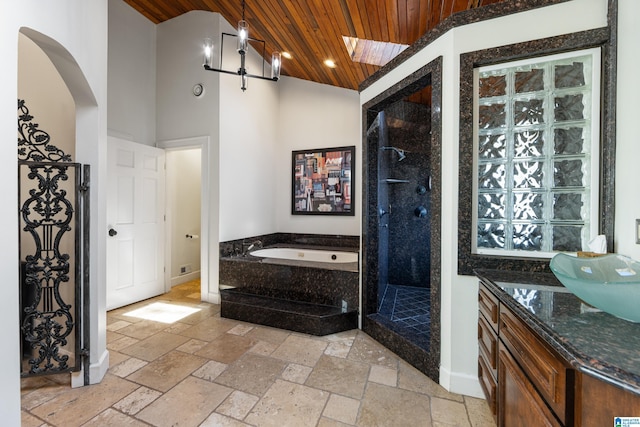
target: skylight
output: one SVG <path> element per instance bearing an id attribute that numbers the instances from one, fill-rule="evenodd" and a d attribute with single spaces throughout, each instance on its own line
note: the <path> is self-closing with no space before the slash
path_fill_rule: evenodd
<path id="1" fill-rule="evenodd" d="M 351 37 L 343 36 L 344 42 L 352 61 L 374 65 L 382 66 L 406 49 L 410 45 L 376 41 Z"/>

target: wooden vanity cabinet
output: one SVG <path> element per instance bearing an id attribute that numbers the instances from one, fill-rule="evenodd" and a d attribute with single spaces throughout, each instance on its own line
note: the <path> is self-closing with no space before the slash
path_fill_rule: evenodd
<path id="1" fill-rule="evenodd" d="M 478 367 L 480 382 L 490 407 L 500 426 L 512 426 L 523 425 L 521 420 L 528 420 L 526 425 L 553 426 L 573 425 L 573 414 L 572 399 L 568 401 L 567 396 L 572 396 L 573 384 L 573 372 L 567 363 L 537 337 L 509 308 L 505 306 L 481 283 L 479 294 L 478 337 L 479 349 Z"/>
<path id="2" fill-rule="evenodd" d="M 498 364 L 498 336 L 499 300 L 481 284 L 479 295 L 478 338 L 479 347 L 478 368 L 479 380 L 484 392 L 493 415 L 497 418 L 497 386 Z"/>
<path id="3" fill-rule="evenodd" d="M 478 341 L 479 350 L 478 369 L 480 383 L 499 427 L 559 426 L 592 427 L 612 426 L 614 417 L 640 417 L 640 394 L 633 391 L 633 385 L 615 384 L 614 379 L 608 380 L 590 365 L 582 362 L 588 355 L 572 361 L 581 365 L 572 366 L 566 358 L 561 356 L 566 349 L 563 345 L 563 337 L 552 337 L 559 347 L 554 348 L 537 332 L 527 324 L 529 314 L 512 309 L 511 300 L 501 299 L 500 294 L 492 291 L 491 285 L 480 282 L 479 290 Z M 626 350 L 632 358 L 638 353 L 626 346 Z"/>

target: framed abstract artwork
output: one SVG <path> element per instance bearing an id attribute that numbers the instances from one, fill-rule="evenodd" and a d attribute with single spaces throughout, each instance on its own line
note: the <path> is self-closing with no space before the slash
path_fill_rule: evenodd
<path id="1" fill-rule="evenodd" d="M 292 151 L 292 215 L 354 215 L 354 188 L 355 146 Z"/>

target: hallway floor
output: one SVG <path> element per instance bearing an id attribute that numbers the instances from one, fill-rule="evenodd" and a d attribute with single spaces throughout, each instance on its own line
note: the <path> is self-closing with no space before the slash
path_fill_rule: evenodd
<path id="1" fill-rule="evenodd" d="M 174 287 L 168 294 L 107 313 L 107 321 L 110 368 L 101 384 L 71 390 L 67 375 L 22 379 L 22 426 L 247 426 L 337 427 L 344 426 L 462 426 L 483 427 L 495 425 L 485 401 L 448 392 L 362 332 L 357 330 L 321 337 L 312 336 L 220 318 L 219 306 L 200 302 L 199 280 Z M 200 310 L 176 321 L 181 308 Z M 175 316 L 173 323 L 162 323 L 157 315 Z M 143 308 L 141 315 L 154 320 L 131 316 L 131 311 Z"/>

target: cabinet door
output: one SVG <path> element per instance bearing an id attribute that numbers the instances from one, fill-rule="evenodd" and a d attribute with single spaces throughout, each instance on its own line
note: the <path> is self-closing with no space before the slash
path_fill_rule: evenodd
<path id="1" fill-rule="evenodd" d="M 578 400 L 577 415 L 576 425 L 584 427 L 590 427 L 611 426 L 615 417 L 640 417 L 640 395 L 638 395 L 622 389 L 586 374 L 581 374 L 581 396 Z"/>
<path id="2" fill-rule="evenodd" d="M 547 403 L 562 422 L 568 425 L 572 424 L 572 413 L 568 408 L 567 391 L 572 385 L 573 377 L 569 368 L 565 366 L 565 362 L 541 341 L 534 332 L 527 327 L 518 317 L 501 304 L 500 311 L 500 339 L 508 349 L 519 365 Z"/>
<path id="3" fill-rule="evenodd" d="M 499 357 L 498 376 L 499 384 L 498 391 L 499 395 L 498 400 L 498 423 L 499 427 L 562 426 L 547 406 L 519 366 L 502 343 L 499 343 Z"/>

